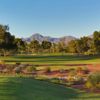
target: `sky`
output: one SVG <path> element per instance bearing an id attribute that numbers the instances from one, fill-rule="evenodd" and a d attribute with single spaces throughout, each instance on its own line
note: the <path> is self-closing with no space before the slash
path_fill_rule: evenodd
<path id="1" fill-rule="evenodd" d="M 58 37 L 65 36 L 69 36 L 69 35 L 77 37 L 85 36 L 90 35 L 96 30 L 100 31 L 100 0 L 0 0 L 0 24 L 9 25 L 11 34 L 15 35 L 17 37 L 28 37 L 35 33 L 39 33 L 46 36 Z"/>

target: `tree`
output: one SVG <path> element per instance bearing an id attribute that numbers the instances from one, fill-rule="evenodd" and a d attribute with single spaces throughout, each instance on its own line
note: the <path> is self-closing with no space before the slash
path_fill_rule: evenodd
<path id="1" fill-rule="evenodd" d="M 4 25 L 0 25 L 0 44 L 4 43 L 5 41 L 5 37 L 6 29 Z"/>
<path id="2" fill-rule="evenodd" d="M 100 53 L 100 32 L 96 31 L 93 33 L 93 42 L 94 48 L 96 53 Z"/>
<path id="3" fill-rule="evenodd" d="M 25 42 L 25 47 L 26 49 L 25 50 L 26 54 L 30 54 L 31 52 L 31 50 L 30 43 Z"/>
<path id="4" fill-rule="evenodd" d="M 41 45 L 42 49 L 47 50 L 49 50 L 50 53 L 50 49 L 52 45 L 52 43 L 48 41 L 42 41 L 42 44 Z"/>
<path id="5" fill-rule="evenodd" d="M 65 53 L 66 51 L 66 43 L 65 45 L 64 41 L 60 41 L 57 45 L 58 45 L 58 48 L 57 48 L 60 53 Z"/>
<path id="6" fill-rule="evenodd" d="M 10 34 L 12 33 L 8 32 L 9 28 L 9 27 L 5 25 L 4 27 L 4 25 L 0 25 L 0 49 L 3 55 L 6 56 L 6 53 L 10 50 L 15 49 L 15 46 L 14 41 L 15 37 Z"/>
<path id="7" fill-rule="evenodd" d="M 89 52 L 90 48 L 91 50 L 92 43 L 92 39 L 88 37 L 80 37 L 82 38 L 70 41 L 67 47 L 68 47 L 68 51 L 71 53 L 75 53 L 84 54 L 88 52 Z"/>
<path id="8" fill-rule="evenodd" d="M 76 40 L 71 40 L 73 41 L 70 41 L 67 47 L 68 47 L 68 52 L 73 53 L 77 53 L 76 42 Z"/>
<path id="9" fill-rule="evenodd" d="M 59 53 L 59 45 L 56 43 L 52 43 L 52 45 L 50 49 L 52 53 Z"/>
<path id="10" fill-rule="evenodd" d="M 16 38 L 14 42 L 15 42 L 17 51 L 20 53 L 21 53 L 25 52 L 26 46 L 25 47 L 25 42 L 21 40 L 23 39 L 17 38 Z"/>
<path id="11" fill-rule="evenodd" d="M 30 42 L 30 47 L 32 51 L 32 53 L 38 53 L 40 46 L 39 41 L 35 40 L 34 40 Z"/>
<path id="12" fill-rule="evenodd" d="M 82 48 L 83 52 L 87 52 L 90 48 L 90 44 L 91 38 L 87 37 L 83 37 L 81 38 L 82 44 Z"/>

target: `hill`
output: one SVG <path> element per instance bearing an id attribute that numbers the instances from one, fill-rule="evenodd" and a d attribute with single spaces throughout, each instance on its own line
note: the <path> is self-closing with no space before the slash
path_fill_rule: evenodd
<path id="1" fill-rule="evenodd" d="M 72 40 L 77 39 L 75 37 L 71 36 L 66 36 L 58 38 L 56 38 L 48 36 L 44 36 L 38 33 L 37 33 L 35 34 L 34 34 L 31 36 L 27 38 L 21 38 L 25 41 L 30 42 L 33 40 L 38 40 L 40 42 L 44 41 L 42 40 L 47 40 L 54 43 L 59 43 L 57 42 L 64 41 L 66 43 L 67 43 Z"/>

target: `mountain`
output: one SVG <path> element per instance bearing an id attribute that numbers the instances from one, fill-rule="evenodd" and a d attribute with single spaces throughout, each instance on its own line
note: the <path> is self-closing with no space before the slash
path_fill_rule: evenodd
<path id="1" fill-rule="evenodd" d="M 93 35 L 90 35 L 87 37 L 92 38 L 93 38 Z"/>
<path id="2" fill-rule="evenodd" d="M 27 38 L 22 38 L 23 41 L 31 42 L 33 40 L 38 40 L 39 42 L 43 42 L 41 41 L 45 40 L 49 41 L 53 43 L 57 43 L 61 41 L 62 41 L 67 44 L 69 41 L 77 39 L 75 37 L 71 36 L 66 36 L 58 38 L 56 38 L 48 36 L 44 36 L 38 33 L 37 33 L 35 34 L 34 34 L 31 36 Z"/>
<path id="3" fill-rule="evenodd" d="M 78 39 L 72 36 L 63 36 L 65 37 L 61 37 L 60 40 L 61 41 L 62 41 L 66 44 L 67 44 L 72 40 Z"/>
<path id="4" fill-rule="evenodd" d="M 31 42 L 33 40 L 39 40 L 37 41 L 42 42 L 44 40 L 44 36 L 40 35 L 42 34 L 37 33 L 35 34 L 34 34 L 31 36 L 27 38 L 22 38 L 22 40 L 29 42 Z"/>

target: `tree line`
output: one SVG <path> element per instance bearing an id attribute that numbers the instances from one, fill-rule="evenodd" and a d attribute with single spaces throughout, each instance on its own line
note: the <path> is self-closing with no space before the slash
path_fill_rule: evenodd
<path id="1" fill-rule="evenodd" d="M 36 40 L 32 40 L 32 41 L 28 43 L 29 42 L 24 41 L 20 38 L 16 38 L 15 36 L 11 35 L 11 33 L 9 31 L 9 26 L 5 25 L 0 25 L 0 55 L 4 56 L 14 54 L 30 54 L 47 53 L 63 53 L 80 54 L 88 54 L 86 55 L 95 54 L 100 54 L 100 33 L 99 31 L 95 31 L 92 38 L 90 37 L 85 37 L 85 36 L 78 39 L 73 40 L 71 41 L 67 44 L 63 41 L 61 41 L 57 43 L 53 43 L 49 41 L 45 40 L 40 43 L 40 42 Z"/>

